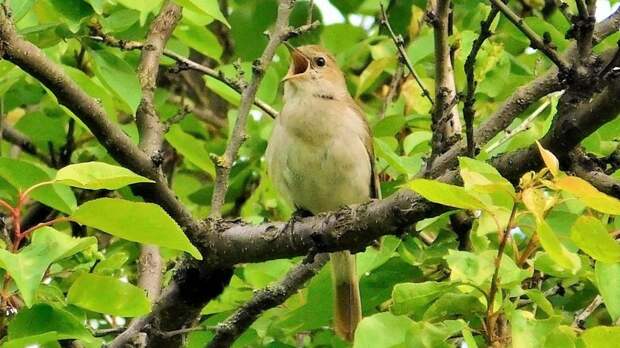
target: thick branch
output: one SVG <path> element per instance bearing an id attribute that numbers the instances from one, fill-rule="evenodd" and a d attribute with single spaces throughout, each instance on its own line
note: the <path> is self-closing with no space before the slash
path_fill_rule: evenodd
<path id="1" fill-rule="evenodd" d="M 589 157 L 582 149 L 578 147 L 569 153 L 569 159 L 570 169 L 578 176 L 594 185 L 598 190 L 620 199 L 620 180 L 605 174 L 604 170 L 599 165 L 598 161 Z"/>
<path id="2" fill-rule="evenodd" d="M 260 290 L 255 292 L 252 298 L 237 310 L 225 321 L 217 325 L 216 330 L 216 335 L 209 344 L 207 348 L 219 348 L 230 347 L 235 340 L 264 312 L 285 302 L 288 298 L 294 294 L 310 279 L 319 272 L 329 259 L 329 254 L 321 254 L 317 255 L 311 255 L 311 260 L 305 259 L 298 265 L 291 269 L 279 283 Z"/>
<path id="3" fill-rule="evenodd" d="M 457 96 L 454 78 L 454 73 L 450 56 L 449 33 L 450 0 L 433 0 L 429 2 L 431 7 L 431 11 L 427 13 L 428 20 L 432 25 L 434 29 L 435 59 L 435 103 L 432 118 L 432 124 L 433 136 L 432 143 L 431 158 L 428 162 L 428 167 L 430 170 L 434 158 L 446 151 L 451 145 L 460 140 L 461 126 L 457 106 Z"/>

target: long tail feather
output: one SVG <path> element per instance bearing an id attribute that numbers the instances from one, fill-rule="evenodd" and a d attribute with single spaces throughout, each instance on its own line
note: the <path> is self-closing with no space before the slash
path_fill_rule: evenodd
<path id="1" fill-rule="evenodd" d="M 354 336 L 355 330 L 362 317 L 361 308 L 361 304 L 358 281 L 356 273 L 356 268 L 355 255 L 351 255 L 349 251 L 344 251 L 330 254 L 332 265 L 332 273 L 334 293 L 334 325 L 336 333 L 345 340 L 352 341 Z"/>

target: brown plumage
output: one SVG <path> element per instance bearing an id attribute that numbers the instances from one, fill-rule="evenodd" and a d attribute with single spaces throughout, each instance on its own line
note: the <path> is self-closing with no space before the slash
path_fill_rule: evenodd
<path id="1" fill-rule="evenodd" d="M 338 209 L 342 206 L 361 203 L 379 197 L 379 187 L 374 168 L 374 158 L 371 133 L 364 115 L 347 90 L 345 79 L 333 56 L 321 47 L 312 45 L 296 48 L 291 51 L 292 63 L 288 74 L 284 79 L 284 105 L 273 131 L 266 154 L 270 175 L 276 188 L 293 206 L 307 210 L 314 214 Z M 347 340 L 352 340 L 357 326 L 362 317 L 355 256 L 346 251 L 331 254 L 334 295 L 334 326 L 337 334 Z"/>

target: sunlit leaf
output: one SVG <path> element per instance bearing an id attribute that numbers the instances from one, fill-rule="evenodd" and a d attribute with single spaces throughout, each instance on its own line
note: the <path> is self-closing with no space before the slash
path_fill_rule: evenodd
<path id="1" fill-rule="evenodd" d="M 572 226 L 571 238 L 579 248 L 596 260 L 608 263 L 615 263 L 620 262 L 620 245 L 609 233 L 603 224 L 596 218 L 588 216 L 581 216 Z"/>
<path id="2" fill-rule="evenodd" d="M 462 187 L 443 183 L 437 181 L 425 179 L 415 179 L 407 184 L 407 187 L 429 200 L 433 202 L 437 203 L 462 209 L 477 210 L 485 208 L 485 205 L 481 202 L 469 191 Z"/>
<path id="3" fill-rule="evenodd" d="M 597 190 L 596 188 L 586 181 L 580 178 L 572 176 L 566 176 L 555 180 L 556 187 L 573 195 L 582 202 L 589 207 L 603 213 L 615 215 L 620 215 L 620 200 L 605 194 Z"/>
<path id="4" fill-rule="evenodd" d="M 546 166 L 552 174 L 553 176 L 557 176 L 559 172 L 559 162 L 558 160 L 553 153 L 543 148 L 541 144 L 537 141 L 536 143 L 538 147 L 541 156 Z"/>
<path id="5" fill-rule="evenodd" d="M 179 226 L 160 206 L 150 203 L 135 202 L 113 198 L 101 198 L 83 203 L 71 216 L 72 220 L 84 225 L 92 227 L 121 238 L 145 244 L 153 244 L 172 249 L 185 251 L 198 259 L 202 258 L 200 252 L 192 245 Z"/>
<path id="6" fill-rule="evenodd" d="M 545 250 L 554 261 L 560 266 L 566 270 L 576 273 L 581 268 L 581 260 L 576 254 L 569 251 L 561 242 L 548 223 L 541 219 L 537 218 L 537 227 L 536 231 L 538 235 L 540 243 Z"/>
<path id="7" fill-rule="evenodd" d="M 608 263 L 597 261 L 595 268 L 596 283 L 608 311 L 614 322 L 620 318 L 620 263 Z"/>
<path id="8" fill-rule="evenodd" d="M 70 186 L 81 188 L 94 190 L 101 189 L 115 190 L 125 186 L 137 183 L 152 183 L 154 181 L 134 173 L 128 169 L 118 166 L 111 165 L 103 162 L 87 162 L 70 165 L 63 168 L 58 171 L 54 180 L 55 182 Z"/>

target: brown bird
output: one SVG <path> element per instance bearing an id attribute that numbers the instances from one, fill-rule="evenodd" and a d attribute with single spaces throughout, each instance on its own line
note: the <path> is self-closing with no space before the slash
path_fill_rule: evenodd
<path id="1" fill-rule="evenodd" d="M 266 155 L 270 176 L 278 192 L 298 210 L 305 210 L 315 214 L 338 209 L 346 205 L 357 204 L 379 197 L 379 188 L 374 169 L 374 159 L 371 133 L 363 113 L 348 92 L 345 79 L 333 56 L 320 46 L 310 45 L 291 49 L 292 64 L 284 80 L 284 106 L 277 120 L 270 139 Z M 334 325 L 336 333 L 342 338 L 351 341 L 362 314 L 355 258 L 348 250 L 331 254 L 335 310 Z"/>

